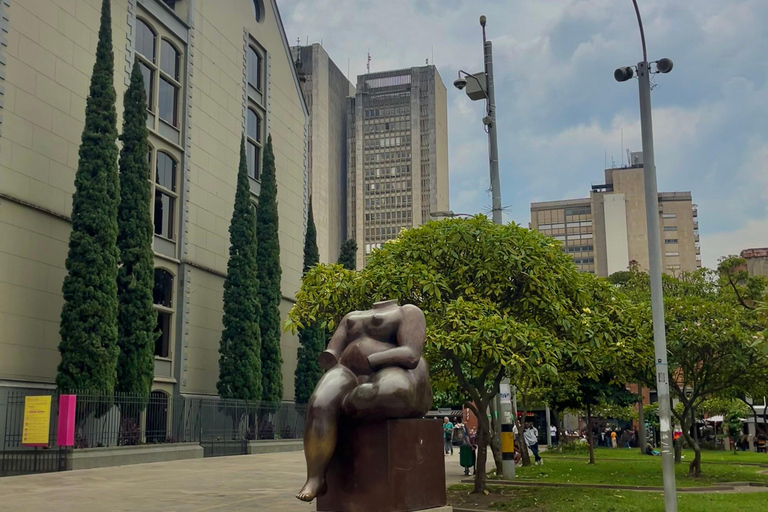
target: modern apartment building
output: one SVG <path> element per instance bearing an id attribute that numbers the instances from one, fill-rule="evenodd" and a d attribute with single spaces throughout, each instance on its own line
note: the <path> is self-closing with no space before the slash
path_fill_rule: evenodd
<path id="1" fill-rule="evenodd" d="M 431 212 L 449 210 L 448 185 L 447 108 L 446 89 L 435 66 L 426 66 L 373 73 L 358 76 L 355 96 L 348 99 L 347 122 L 348 171 L 347 182 L 348 237 L 356 240 L 358 245 L 357 268 L 362 268 L 366 263 L 370 252 L 388 240 L 395 238 L 401 229 L 420 225 L 429 220 Z"/>
<path id="2" fill-rule="evenodd" d="M 334 63 L 320 44 L 316 43 L 308 46 L 297 46 L 292 49 L 305 100 L 310 114 L 308 137 L 308 165 L 309 187 L 312 200 L 314 221 L 317 229 L 317 242 L 321 263 L 335 263 L 338 258 L 340 247 L 347 237 L 347 204 L 346 195 L 347 151 L 346 102 L 348 97 L 356 95 L 354 87 Z"/>
<path id="3" fill-rule="evenodd" d="M 147 122 L 150 132 L 153 202 L 155 270 L 155 306 L 159 315 L 155 362 L 154 392 L 216 395 L 222 316 L 223 283 L 227 270 L 230 219 L 232 215 L 241 138 L 245 133 L 253 199 L 258 202 L 261 152 L 269 134 L 273 139 L 277 171 L 282 278 L 282 315 L 286 315 L 300 286 L 307 201 L 306 138 L 308 116 L 275 0 L 112 0 L 112 24 L 118 116 L 134 59 L 140 60 L 148 91 Z M 53 386 L 59 359 L 59 322 L 79 146 L 100 21 L 101 0 L 62 0 L 0 1 L 0 82 L 2 129 L 0 140 L 0 386 Z M 298 340 L 287 332 L 282 339 L 284 397 L 293 399 L 293 378 Z"/>
<path id="4" fill-rule="evenodd" d="M 605 169 L 605 179 L 603 183 L 592 185 L 590 196 L 586 198 L 531 203 L 531 227 L 562 242 L 562 249 L 571 256 L 581 271 L 607 276 L 615 272 L 626 270 L 631 263 L 648 270 L 648 241 L 642 161 L 642 153 L 631 153 L 631 166 Z M 659 227 L 662 244 L 662 264 L 665 272 L 692 271 L 701 266 L 697 211 L 690 192 L 660 192 L 658 196 Z"/>

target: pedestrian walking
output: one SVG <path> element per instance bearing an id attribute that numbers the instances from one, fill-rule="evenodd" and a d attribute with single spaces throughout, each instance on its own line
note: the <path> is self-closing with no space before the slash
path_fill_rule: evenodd
<path id="1" fill-rule="evenodd" d="M 450 452 L 451 456 L 453 453 L 452 437 L 453 433 L 453 423 L 451 423 L 448 417 L 444 417 L 444 422 L 443 426 L 444 432 L 444 445 L 445 453 L 447 456 Z"/>
<path id="2" fill-rule="evenodd" d="M 528 423 L 524 432 L 524 438 L 526 443 L 534 456 L 536 465 L 543 465 L 543 460 L 539 455 L 538 430 L 534 427 L 532 423 Z"/>

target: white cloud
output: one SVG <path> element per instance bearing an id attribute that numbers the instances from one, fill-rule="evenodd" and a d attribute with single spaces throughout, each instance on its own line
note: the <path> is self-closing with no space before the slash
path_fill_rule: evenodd
<path id="1" fill-rule="evenodd" d="M 619 84 L 611 78 L 614 68 L 640 61 L 639 37 L 632 3 L 612 0 L 534 0 L 470 2 L 455 0 L 280 0 L 280 7 L 289 37 L 320 42 L 344 72 L 349 57 L 352 76 L 365 72 L 366 51 L 371 50 L 373 71 L 422 65 L 432 54 L 448 89 L 451 208 L 458 212 L 485 212 L 489 210 L 487 140 L 480 123 L 483 109 L 450 86 L 459 68 L 472 72 L 482 69 L 482 47 L 478 15 L 488 15 L 488 37 L 493 40 L 503 205 L 512 205 L 505 217 L 527 226 L 530 201 L 587 195 L 591 183 L 602 180 L 605 160 L 622 162 L 622 132 L 626 149 L 641 150 L 636 81 Z M 655 144 L 659 185 L 661 191 L 690 190 L 698 206 L 704 263 L 711 266 L 719 256 L 750 246 L 768 246 L 768 155 L 764 146 L 768 136 L 768 62 L 764 55 L 768 42 L 768 3 L 764 0 L 642 0 L 641 5 L 651 59 L 669 56 L 676 62 L 672 74 L 655 76 L 658 87 L 653 91 Z"/>

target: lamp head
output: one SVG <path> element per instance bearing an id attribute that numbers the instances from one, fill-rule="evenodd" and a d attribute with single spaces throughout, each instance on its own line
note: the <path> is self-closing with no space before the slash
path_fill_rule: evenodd
<path id="1" fill-rule="evenodd" d="M 624 82 L 630 79 L 634 76 L 634 71 L 632 67 L 621 67 L 616 69 L 614 73 L 614 77 L 616 81 L 620 82 Z"/>
<path id="2" fill-rule="evenodd" d="M 669 73 L 673 68 L 673 64 L 672 60 L 667 58 L 663 58 L 656 62 L 657 71 L 661 73 Z"/>
<path id="3" fill-rule="evenodd" d="M 484 27 L 486 26 L 486 17 L 485 15 L 481 15 L 479 19 L 480 23 L 481 26 Z"/>
<path id="4" fill-rule="evenodd" d="M 458 77 L 453 83 L 454 87 L 455 87 L 459 90 L 463 90 L 466 86 L 467 84 L 467 80 L 462 77 Z"/>

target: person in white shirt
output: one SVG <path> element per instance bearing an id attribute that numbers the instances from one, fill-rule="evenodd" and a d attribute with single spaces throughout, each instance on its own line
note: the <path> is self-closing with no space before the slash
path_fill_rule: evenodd
<path id="1" fill-rule="evenodd" d="M 551 441 L 552 445 L 556 445 L 557 443 L 557 428 L 555 425 L 551 425 L 550 429 Z"/>
<path id="2" fill-rule="evenodd" d="M 543 459 L 539 456 L 538 445 L 538 430 L 534 427 L 532 423 L 528 423 L 524 432 L 524 438 L 529 448 L 534 455 L 536 465 L 543 465 Z"/>

